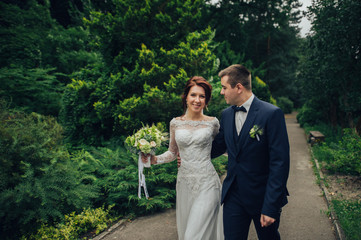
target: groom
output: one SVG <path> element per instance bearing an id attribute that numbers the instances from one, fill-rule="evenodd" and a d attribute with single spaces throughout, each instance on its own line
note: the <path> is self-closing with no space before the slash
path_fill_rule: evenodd
<path id="1" fill-rule="evenodd" d="M 288 191 L 286 187 L 289 171 L 289 144 L 283 111 L 271 104 L 260 100 L 253 95 L 251 87 L 251 74 L 243 65 L 232 65 L 218 73 L 221 80 L 222 88 L 221 92 L 227 103 L 232 106 L 223 111 L 218 135 L 214 139 L 212 147 L 212 159 L 228 152 L 228 165 L 227 176 L 223 183 L 222 193 L 224 234 L 226 240 L 247 239 L 251 221 L 253 220 L 259 240 L 267 239 L 271 240 L 280 239 L 278 229 L 280 222 L 281 209 L 287 202 Z"/>

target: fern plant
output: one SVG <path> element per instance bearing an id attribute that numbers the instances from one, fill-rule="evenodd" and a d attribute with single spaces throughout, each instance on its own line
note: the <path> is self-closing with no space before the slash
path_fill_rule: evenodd
<path id="1" fill-rule="evenodd" d="M 11 112 L 6 109 L 4 104 L 0 104 L 0 166 L 2 170 L 0 176 L 0 220 L 1 224 L 0 235 L 7 239 L 14 239 L 25 233 L 30 233 L 38 228 L 43 221 L 49 223 L 62 219 L 64 215 L 73 211 L 77 211 L 92 205 L 92 200 L 98 196 L 98 190 L 97 186 L 84 183 L 81 178 L 81 173 L 76 162 L 70 161 L 70 155 L 62 143 L 62 128 L 53 117 L 46 117 L 35 113 L 29 114 L 18 112 Z"/>

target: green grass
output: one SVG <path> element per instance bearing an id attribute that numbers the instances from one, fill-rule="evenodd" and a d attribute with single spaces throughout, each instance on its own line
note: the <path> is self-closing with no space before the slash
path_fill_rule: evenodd
<path id="1" fill-rule="evenodd" d="M 332 200 L 333 207 L 341 225 L 342 229 L 343 229 L 347 239 L 357 240 L 361 240 L 361 201 L 336 200 Z"/>

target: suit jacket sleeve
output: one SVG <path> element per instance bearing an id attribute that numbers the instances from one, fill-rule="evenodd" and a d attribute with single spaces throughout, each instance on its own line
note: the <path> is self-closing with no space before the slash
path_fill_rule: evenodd
<path id="1" fill-rule="evenodd" d="M 289 172 L 290 157 L 289 156 L 289 144 L 286 126 L 285 122 L 284 115 L 281 109 L 276 109 L 269 120 L 267 131 L 268 140 L 269 162 L 269 176 L 266 189 L 262 211 L 261 213 L 274 218 L 279 212 L 281 207 L 287 203 L 287 196 L 288 194 L 286 186 L 287 181 Z"/>
<path id="2" fill-rule="evenodd" d="M 227 149 L 224 136 L 224 116 L 223 118 L 224 113 L 223 111 L 222 116 L 222 118 L 221 118 L 219 131 L 217 135 L 215 137 L 212 144 L 211 158 L 215 158 L 225 153 Z"/>

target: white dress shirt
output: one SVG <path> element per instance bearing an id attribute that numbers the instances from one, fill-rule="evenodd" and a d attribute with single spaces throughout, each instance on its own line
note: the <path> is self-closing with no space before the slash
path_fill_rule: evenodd
<path id="1" fill-rule="evenodd" d="M 254 98 L 254 94 L 250 95 L 252 96 L 242 105 L 237 107 L 239 107 L 243 106 L 247 111 L 248 112 L 238 111 L 235 114 L 235 123 L 238 136 L 239 135 L 241 131 L 243 125 L 246 120 L 249 110 Z"/>

